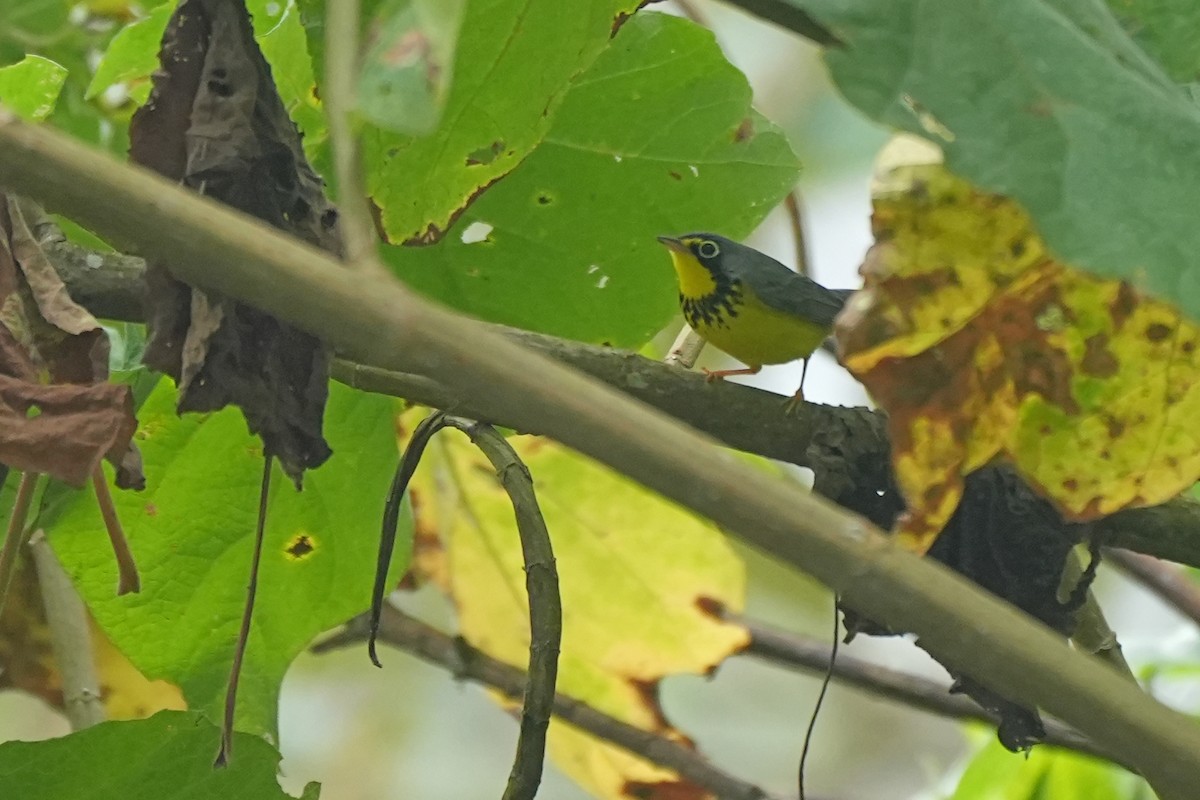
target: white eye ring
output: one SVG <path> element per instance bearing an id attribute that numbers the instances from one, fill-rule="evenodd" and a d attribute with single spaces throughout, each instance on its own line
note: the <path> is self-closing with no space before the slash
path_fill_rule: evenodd
<path id="1" fill-rule="evenodd" d="M 713 258 L 720 254 L 719 246 L 714 242 L 710 240 L 705 240 L 699 244 L 697 250 L 699 255 L 703 258 Z"/>

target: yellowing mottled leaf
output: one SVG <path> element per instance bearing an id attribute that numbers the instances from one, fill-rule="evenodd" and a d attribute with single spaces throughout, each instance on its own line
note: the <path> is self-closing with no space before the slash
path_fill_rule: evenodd
<path id="1" fill-rule="evenodd" d="M 1193 424 L 1200 411 L 1200 328 L 1182 319 L 1171 306 L 1143 295 L 1125 283 L 1094 279 L 1052 259 L 1021 208 L 1006 199 L 978 192 L 924 156 L 924 163 L 908 163 L 883 170 L 874 192 L 874 244 L 863 266 L 868 292 L 861 293 L 838 324 L 843 359 L 890 415 L 894 466 L 909 506 L 900 531 L 909 546 L 924 552 L 962 499 L 963 477 L 1000 454 L 1011 459 L 1026 479 L 1054 501 L 1068 519 L 1091 520 L 1125 508 L 1163 503 L 1200 478 L 1200 437 Z"/>
<path id="2" fill-rule="evenodd" d="M 718 605 L 740 609 L 744 592 L 744 567 L 718 531 L 623 478 L 553 443 L 528 436 L 509 440 L 530 469 L 553 543 L 561 585 L 564 625 L 558 689 L 634 725 L 684 740 L 665 720 L 654 696 L 658 680 L 673 673 L 706 673 L 747 643 L 745 630 L 720 621 L 709 611 Z M 419 547 L 418 567 L 439 573 L 458 610 L 462 635 L 475 645 L 508 663 L 524 666 L 528 661 L 529 626 L 525 580 L 512 507 L 489 462 L 462 437 L 446 432 L 428 450 L 412 489 L 418 532 L 439 531 L 446 550 Z M 678 792 L 700 792 L 670 771 L 650 764 L 555 721 L 549 733 L 549 754 L 563 770 L 603 799 L 633 797 L 636 784 L 660 784 Z"/>
<path id="3" fill-rule="evenodd" d="M 54 707 L 63 708 L 62 679 L 53 655 L 50 632 L 46 622 L 36 575 L 31 559 L 26 559 L 14 577 L 8 600 L 0 617 L 0 688 L 13 688 L 35 694 Z M 134 719 L 147 717 L 163 709 L 185 710 L 186 704 L 178 687 L 163 680 L 147 680 L 109 640 L 89 616 L 89 629 L 101 696 L 109 719 Z"/>

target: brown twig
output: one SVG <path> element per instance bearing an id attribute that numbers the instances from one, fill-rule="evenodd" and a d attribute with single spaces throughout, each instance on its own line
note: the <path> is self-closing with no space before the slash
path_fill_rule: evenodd
<path id="1" fill-rule="evenodd" d="M 793 189 L 784 200 L 784 206 L 787 212 L 795 250 L 796 270 L 800 275 L 810 275 L 810 264 L 807 243 L 804 226 L 804 216 L 803 203 L 798 189 Z"/>
<path id="2" fill-rule="evenodd" d="M 834 680 L 889 700 L 944 717 L 979 721 L 994 725 L 998 721 L 965 695 L 949 694 L 950 684 L 891 669 L 841 653 L 833 665 Z M 820 674 L 829 668 L 830 645 L 825 641 L 788 632 L 738 615 L 725 613 L 724 618 L 745 627 L 752 638 L 742 654 L 760 659 L 784 668 Z M 1073 750 L 1106 759 L 1133 771 L 1133 767 L 1057 720 L 1045 719 L 1046 745 Z"/>
<path id="3" fill-rule="evenodd" d="M 733 777 L 716 768 L 691 748 L 653 732 L 634 727 L 599 711 L 577 699 L 558 693 L 554 696 L 553 711 L 555 716 L 643 758 L 676 771 L 682 776 L 724 800 L 762 800 L 768 796 L 762 789 Z M 456 677 L 480 682 L 515 700 L 523 695 L 527 677 L 525 672 L 492 658 L 462 641 L 446 635 L 390 606 L 386 605 L 379 631 L 379 640 L 453 672 Z M 341 630 L 313 646 L 314 654 L 360 644 L 368 634 L 369 627 L 365 614 L 349 622 Z"/>
<path id="4" fill-rule="evenodd" d="M 223 714 L 220 746 L 213 767 L 224 767 L 228 765 L 232 752 L 237 694 L 245 652 L 247 648 L 256 596 L 269 497 L 270 481 L 274 457 L 268 453 L 264 457 L 264 466 L 260 490 L 259 506 L 254 538 L 250 572 L 246 590 L 243 612 L 228 679 Z"/>
<path id="5" fill-rule="evenodd" d="M 21 475 L 9 521 L 3 547 L 0 551 L 0 613 L 4 609 L 6 597 L 17 566 L 20 550 L 27 540 L 28 536 L 25 524 L 40 474 L 35 472 L 26 472 Z"/>
<path id="6" fill-rule="evenodd" d="M 126 537 L 124 533 L 102 468 L 98 463 L 93 472 L 92 481 L 97 501 L 113 551 L 118 570 L 118 585 L 116 594 L 120 596 L 129 593 L 136 593 L 140 591 L 140 577 Z"/>
<path id="7" fill-rule="evenodd" d="M 1117 548 L 1105 548 L 1105 557 L 1138 582 L 1196 624 L 1200 624 L 1200 587 L 1182 568 L 1153 557 Z"/>

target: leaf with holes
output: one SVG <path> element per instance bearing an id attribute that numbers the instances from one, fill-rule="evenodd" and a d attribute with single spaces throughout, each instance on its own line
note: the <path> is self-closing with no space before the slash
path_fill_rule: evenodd
<path id="1" fill-rule="evenodd" d="M 905 162 L 882 170 L 876 181 L 873 222 L 875 241 L 862 268 L 867 286 L 839 318 L 838 335 L 843 360 L 888 413 L 895 472 L 909 508 L 900 528 L 911 546 L 924 551 L 960 502 L 964 477 L 999 455 L 1010 457 L 1024 478 L 1057 505 L 1068 520 L 1092 520 L 1125 508 L 1161 504 L 1200 479 L 1200 439 L 1192 423 L 1200 413 L 1200 327 L 1182 319 L 1173 308 L 1122 283 L 1097 279 L 1053 260 L 1024 212 L 1010 200 L 976 191 L 935 163 L 914 163 L 905 155 Z"/>
<path id="2" fill-rule="evenodd" d="M 137 439 L 146 463 L 147 489 L 139 495 L 117 494 L 114 499 L 143 572 L 144 594 L 113 598 L 111 569 L 105 556 L 98 513 L 91 503 L 67 501 L 42 515 L 52 545 L 107 635 L 145 675 L 179 684 L 190 707 L 218 719 L 245 593 L 263 461 L 261 447 L 234 409 L 183 418 L 175 416 L 176 393 L 164 380 L 142 407 Z M 297 494 L 285 480 L 273 482 L 258 597 L 239 696 L 238 729 L 260 732 L 274 729 L 280 680 L 291 661 L 318 634 L 365 610 L 369 603 L 381 510 L 397 455 L 393 424 L 395 400 L 333 385 L 325 428 L 339 454 L 306 477 L 304 492 Z M 393 567 L 402 568 L 409 556 L 404 526 Z"/>

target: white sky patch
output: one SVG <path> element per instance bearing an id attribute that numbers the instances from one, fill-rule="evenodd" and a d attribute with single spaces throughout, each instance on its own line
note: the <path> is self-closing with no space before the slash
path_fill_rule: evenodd
<path id="1" fill-rule="evenodd" d="M 461 241 L 465 244 L 472 244 L 482 242 L 487 240 L 493 230 L 493 226 L 485 222 L 477 221 L 467 226 L 461 233 Z"/>
<path id="2" fill-rule="evenodd" d="M 599 279 L 596 284 L 596 288 L 601 289 L 605 288 L 608 284 L 610 280 L 610 276 L 606 275 L 602 275 Z"/>
<path id="3" fill-rule="evenodd" d="M 277 16 L 280 12 L 282 10 L 280 4 L 276 2 L 268 2 L 265 7 L 266 14 L 270 16 Z"/>
<path id="4" fill-rule="evenodd" d="M 620 163 L 623 159 L 621 155 L 614 155 L 613 157 L 615 162 Z"/>
<path id="5" fill-rule="evenodd" d="M 593 274 L 600 269 L 599 265 L 591 264 L 587 269 L 587 274 Z"/>
<path id="6" fill-rule="evenodd" d="M 689 168 L 694 177 L 699 177 L 699 172 L 697 166 L 693 165 L 689 165 Z"/>

